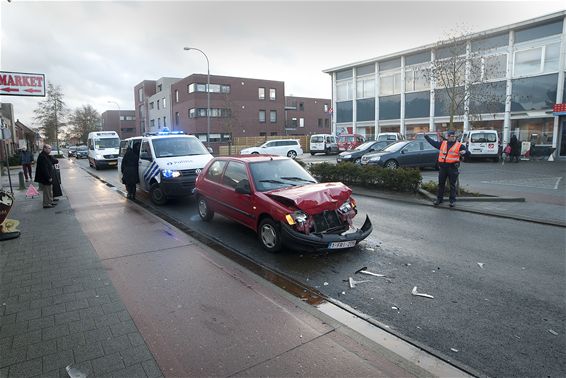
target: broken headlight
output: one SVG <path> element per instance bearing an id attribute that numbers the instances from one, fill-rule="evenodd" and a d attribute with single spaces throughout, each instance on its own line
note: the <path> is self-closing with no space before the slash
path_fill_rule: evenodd
<path id="1" fill-rule="evenodd" d="M 356 205 L 355 199 L 351 198 L 350 199 L 341 205 L 338 209 L 339 212 L 344 214 L 349 212 L 354 209 L 355 209 Z"/>
<path id="2" fill-rule="evenodd" d="M 296 211 L 294 212 L 286 215 L 286 219 L 289 225 L 301 224 L 306 222 L 308 218 L 308 215 L 301 211 Z"/>

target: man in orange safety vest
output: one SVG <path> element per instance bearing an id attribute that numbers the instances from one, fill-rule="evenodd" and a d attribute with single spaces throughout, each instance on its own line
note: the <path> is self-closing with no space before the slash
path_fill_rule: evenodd
<path id="1" fill-rule="evenodd" d="M 450 184 L 450 196 L 449 194 L 450 207 L 454 207 L 456 199 L 456 185 L 459 173 L 458 169 L 460 162 L 462 156 L 467 154 L 466 146 L 457 141 L 456 140 L 455 132 L 451 130 L 447 132 L 447 140 L 440 141 L 436 141 L 425 134 L 425 139 L 434 147 L 439 149 L 438 162 L 439 171 L 437 199 L 432 203 L 436 206 L 443 202 L 446 180 L 448 177 Z"/>

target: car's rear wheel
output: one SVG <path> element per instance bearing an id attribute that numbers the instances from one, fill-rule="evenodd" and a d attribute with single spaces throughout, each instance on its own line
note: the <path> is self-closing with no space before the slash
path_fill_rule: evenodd
<path id="1" fill-rule="evenodd" d="M 268 251 L 274 253 L 280 251 L 282 244 L 280 226 L 271 218 L 264 218 L 260 223 L 258 230 L 258 235 L 263 248 Z"/>
<path id="2" fill-rule="evenodd" d="M 252 152 L 252 155 L 259 155 L 259 152 Z"/>
<path id="3" fill-rule="evenodd" d="M 288 150 L 287 157 L 294 159 L 298 156 L 297 155 L 296 151 L 292 150 L 290 150 L 289 152 Z"/>
<path id="4" fill-rule="evenodd" d="M 312 152 L 310 153 L 312 157 L 313 156 L 315 155 L 315 152 Z"/>
<path id="5" fill-rule="evenodd" d="M 198 205 L 198 209 L 199 215 L 203 221 L 207 222 L 211 221 L 215 213 L 211 210 L 205 197 L 199 195 L 197 201 Z"/>
<path id="6" fill-rule="evenodd" d="M 397 169 L 399 166 L 398 162 L 396 160 L 390 159 L 392 160 L 389 160 L 384 164 L 385 168 L 392 169 Z"/>
<path id="7" fill-rule="evenodd" d="M 151 201 L 155 204 L 160 206 L 165 204 L 167 203 L 167 199 L 161 187 L 158 183 L 153 183 L 150 188 L 150 195 Z"/>

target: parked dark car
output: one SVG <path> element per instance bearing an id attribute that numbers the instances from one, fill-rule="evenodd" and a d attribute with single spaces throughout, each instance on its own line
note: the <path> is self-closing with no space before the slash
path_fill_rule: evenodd
<path id="1" fill-rule="evenodd" d="M 372 141 L 366 142 L 357 147 L 353 150 L 341 152 L 337 157 L 337 163 L 346 162 L 353 162 L 359 164 L 363 155 L 370 153 L 379 151 L 383 149 L 395 141 L 389 141 L 385 140 L 383 141 Z"/>
<path id="2" fill-rule="evenodd" d="M 75 152 L 75 155 L 76 159 L 87 158 L 88 158 L 88 147 L 85 145 L 81 146 L 78 146 Z"/>
<path id="3" fill-rule="evenodd" d="M 70 157 L 74 157 L 75 155 L 75 154 L 77 147 L 75 146 L 69 146 L 68 148 L 67 155 L 70 159 Z"/>
<path id="4" fill-rule="evenodd" d="M 390 145 L 383 150 L 378 152 L 364 155 L 361 161 L 361 165 L 378 165 L 382 167 L 393 169 L 401 167 L 431 167 L 437 169 L 438 150 L 424 140 L 405 141 L 401 141 Z"/>
<path id="5" fill-rule="evenodd" d="M 353 247 L 372 232 L 372 225 L 368 216 L 360 229 L 353 227 L 352 220 L 358 212 L 355 200 L 351 196 L 352 190 L 341 182 L 325 183 L 317 183 L 313 177 L 295 161 L 290 158 L 266 155 L 249 155 L 234 157 L 217 157 L 209 162 L 197 179 L 195 190 L 197 196 L 198 212 L 203 221 L 210 221 L 216 212 L 244 225 L 257 233 L 261 244 L 264 249 L 271 252 L 278 252 L 284 244 L 293 249 L 314 251 L 344 249 Z"/>

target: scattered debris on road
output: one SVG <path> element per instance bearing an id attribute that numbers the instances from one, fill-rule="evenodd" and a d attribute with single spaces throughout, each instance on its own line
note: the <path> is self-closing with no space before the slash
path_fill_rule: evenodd
<path id="1" fill-rule="evenodd" d="M 548 332 L 556 336 L 558 336 L 558 333 L 555 331 L 551 329 L 548 329 Z"/>
<path id="2" fill-rule="evenodd" d="M 86 378 L 87 376 L 87 375 L 78 369 L 74 368 L 73 368 L 69 365 L 65 368 L 70 378 Z"/>
<path id="3" fill-rule="evenodd" d="M 398 311 L 400 309 L 398 307 L 394 306 L 392 306 L 391 309 Z"/>
<path id="4" fill-rule="evenodd" d="M 371 252 L 375 251 L 375 249 L 370 247 L 369 247 L 364 248 L 368 251 L 373 251 Z"/>
<path id="5" fill-rule="evenodd" d="M 371 282 L 368 280 L 356 281 L 351 277 L 350 276 L 348 280 L 350 288 L 355 288 L 357 284 L 368 282 Z"/>
<path id="6" fill-rule="evenodd" d="M 324 282 L 323 284 L 324 286 L 328 286 L 330 284 L 328 282 Z"/>
<path id="7" fill-rule="evenodd" d="M 367 267 L 364 266 L 356 271 L 355 270 L 355 274 L 364 274 L 379 277 L 385 277 L 385 275 L 383 274 L 374 273 L 367 270 Z"/>
<path id="8" fill-rule="evenodd" d="M 479 262 L 477 263 L 480 268 L 484 269 L 484 263 Z"/>
<path id="9" fill-rule="evenodd" d="M 434 299 L 434 297 L 433 296 L 428 294 L 422 293 L 417 292 L 417 286 L 415 286 L 412 291 L 412 295 L 417 296 L 419 296 L 427 298 Z"/>
<path id="10" fill-rule="evenodd" d="M 458 351 L 459 353 L 459 350 L 454 348 L 450 348 L 450 350 L 457 353 Z"/>

